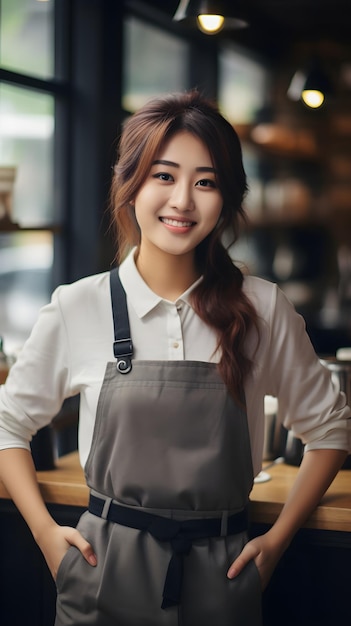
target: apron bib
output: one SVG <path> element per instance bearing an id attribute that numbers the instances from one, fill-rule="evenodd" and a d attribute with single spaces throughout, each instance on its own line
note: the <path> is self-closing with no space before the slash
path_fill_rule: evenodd
<path id="1" fill-rule="evenodd" d="M 89 566 L 76 548 L 71 547 L 60 566 L 56 582 L 58 591 L 56 626 L 215 626 L 261 626 L 261 596 L 259 574 L 253 561 L 235 580 L 227 580 L 226 572 L 247 541 L 246 511 L 253 482 L 251 455 L 246 413 L 229 395 L 215 364 L 187 361 L 131 361 L 132 345 L 125 316 L 121 324 L 115 318 L 115 329 L 124 336 L 117 336 L 114 345 L 118 363 L 108 363 L 99 399 L 92 445 L 85 469 L 87 483 L 91 490 L 90 511 L 83 514 L 77 528 L 94 547 L 99 562 L 96 568 Z M 125 306 L 125 295 L 114 271 L 110 273 L 116 282 L 112 287 L 112 300 L 115 314 L 116 289 L 119 293 L 118 302 Z M 176 591 L 174 602 L 163 594 L 170 587 L 170 597 Z"/>

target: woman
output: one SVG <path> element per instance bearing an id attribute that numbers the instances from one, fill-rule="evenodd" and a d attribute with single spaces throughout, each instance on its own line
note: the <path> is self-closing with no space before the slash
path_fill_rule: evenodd
<path id="1" fill-rule="evenodd" d="M 222 246 L 222 234 L 231 230 L 236 238 L 247 186 L 238 135 L 213 105 L 195 91 L 152 100 L 127 121 L 122 136 L 110 195 L 118 240 L 119 268 L 57 289 L 50 304 L 44 309 L 0 396 L 0 475 L 29 526 L 48 563 L 58 589 L 56 626 L 120 625 L 255 626 L 261 624 L 261 592 L 293 536 L 317 504 L 341 466 L 350 447 L 349 430 L 350 409 L 314 353 L 300 318 L 275 284 L 242 275 Z M 39 493 L 28 444 L 33 433 L 56 414 L 65 397 L 79 393 L 81 398 L 79 437 L 80 457 L 91 492 L 89 508 L 75 529 L 58 526 L 48 513 Z M 277 395 L 284 424 L 306 443 L 306 450 L 294 487 L 277 521 L 266 534 L 247 542 L 247 508 L 254 477 L 261 469 L 265 394 Z"/>

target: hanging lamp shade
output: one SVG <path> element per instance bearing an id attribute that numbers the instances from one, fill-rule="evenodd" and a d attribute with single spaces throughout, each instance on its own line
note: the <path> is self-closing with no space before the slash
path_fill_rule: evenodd
<path id="1" fill-rule="evenodd" d="M 326 98 L 331 94 L 332 90 L 331 82 L 318 63 L 313 63 L 305 70 L 298 70 L 293 77 L 288 90 L 288 96 L 293 100 L 298 101 L 300 98 L 309 108 L 318 108 L 323 105 Z"/>
<path id="2" fill-rule="evenodd" d="M 238 9 L 235 9 L 236 2 L 227 0 L 181 0 L 173 18 L 174 21 L 185 21 L 189 23 L 197 23 L 198 28 L 207 34 L 217 34 L 223 27 L 235 29 L 244 28 L 248 26 L 248 22 L 238 14 Z"/>

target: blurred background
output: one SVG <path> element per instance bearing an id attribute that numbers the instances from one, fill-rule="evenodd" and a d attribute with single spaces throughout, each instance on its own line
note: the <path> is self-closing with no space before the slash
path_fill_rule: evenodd
<path id="1" fill-rule="evenodd" d="M 351 20 L 347 0 L 236 0 L 210 3 L 219 6 L 225 18 L 223 29 L 212 35 L 199 30 L 195 17 L 199 4 L 204 11 L 208 3 L 165 0 L 0 0 L 0 331 L 6 352 L 16 354 L 29 334 L 41 306 L 48 301 L 55 285 L 110 268 L 115 253 L 108 210 L 108 194 L 118 135 L 124 119 L 153 95 L 196 87 L 218 101 L 221 111 L 233 124 L 241 138 L 250 191 L 244 204 L 249 218 L 238 242 L 230 248 L 233 258 L 255 274 L 277 282 L 306 319 L 308 332 L 318 354 L 334 354 L 339 347 L 351 345 Z M 301 93 L 309 85 L 323 93 L 323 103 L 305 103 Z"/>

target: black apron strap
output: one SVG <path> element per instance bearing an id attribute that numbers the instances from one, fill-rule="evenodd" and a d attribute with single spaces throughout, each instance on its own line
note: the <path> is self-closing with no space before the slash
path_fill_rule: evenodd
<path id="1" fill-rule="evenodd" d="M 114 356 L 117 360 L 117 369 L 120 373 L 125 374 L 129 373 L 132 368 L 132 363 L 133 347 L 130 330 L 126 298 L 126 294 L 120 280 L 118 267 L 110 271 L 110 286 L 114 328 L 114 333 L 115 337 L 113 345 Z"/>

